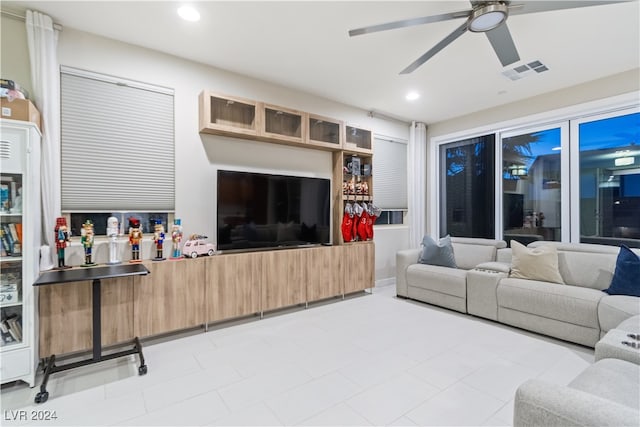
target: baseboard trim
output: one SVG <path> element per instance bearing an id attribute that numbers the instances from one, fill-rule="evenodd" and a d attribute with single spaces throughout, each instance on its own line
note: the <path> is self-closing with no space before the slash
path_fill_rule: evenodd
<path id="1" fill-rule="evenodd" d="M 380 287 L 394 285 L 395 283 L 395 277 L 391 277 L 391 278 L 380 279 L 375 281 L 375 287 Z"/>

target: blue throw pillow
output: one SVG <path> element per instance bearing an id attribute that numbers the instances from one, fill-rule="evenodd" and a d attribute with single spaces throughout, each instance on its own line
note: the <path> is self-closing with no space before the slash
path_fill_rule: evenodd
<path id="1" fill-rule="evenodd" d="M 603 291 L 611 295 L 624 295 L 640 297 L 640 258 L 626 246 L 622 245 L 616 261 L 616 266 L 613 278 L 609 288 Z"/>
<path id="2" fill-rule="evenodd" d="M 422 243 L 423 249 L 419 257 L 418 262 L 424 264 L 434 265 L 455 268 L 457 268 L 450 236 L 448 235 L 440 239 L 438 243 L 433 240 L 430 236 L 424 235 Z"/>

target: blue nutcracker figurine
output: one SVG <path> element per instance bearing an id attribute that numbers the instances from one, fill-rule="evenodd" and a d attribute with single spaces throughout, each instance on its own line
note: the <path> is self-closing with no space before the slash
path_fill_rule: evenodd
<path id="1" fill-rule="evenodd" d="M 156 247 L 156 257 L 152 260 L 157 261 L 164 260 L 163 253 L 163 246 L 165 237 L 164 228 L 160 220 L 156 220 L 154 231 L 154 240 Z"/>
<path id="2" fill-rule="evenodd" d="M 181 241 L 183 236 L 183 229 L 181 225 L 181 219 L 176 218 L 172 227 L 172 231 L 171 235 L 172 241 L 172 250 L 173 248 L 172 257 L 174 259 L 178 259 L 182 257 L 180 246 Z"/>

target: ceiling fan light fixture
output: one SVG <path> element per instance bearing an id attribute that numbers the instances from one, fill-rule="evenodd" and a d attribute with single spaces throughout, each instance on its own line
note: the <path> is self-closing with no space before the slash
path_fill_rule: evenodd
<path id="1" fill-rule="evenodd" d="M 470 32 L 487 32 L 499 26 L 507 19 L 508 13 L 508 7 L 502 3 L 491 3 L 473 10 L 469 18 L 467 27 Z"/>

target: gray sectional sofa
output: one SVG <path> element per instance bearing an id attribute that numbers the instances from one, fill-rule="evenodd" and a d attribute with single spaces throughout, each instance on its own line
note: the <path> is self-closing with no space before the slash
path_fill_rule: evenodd
<path id="1" fill-rule="evenodd" d="M 504 241 L 451 238 L 457 268 L 418 264 L 420 249 L 402 251 L 397 254 L 397 275 L 396 288 L 398 296 L 418 300 L 595 348 L 595 362 L 567 385 L 554 384 L 537 379 L 528 380 L 517 389 L 514 401 L 514 426 L 640 426 L 640 350 L 632 346 L 640 344 L 640 297 L 609 294 L 601 291 L 608 288 L 614 275 L 619 248 L 611 246 L 534 241 L 527 246 L 533 249 L 553 244 L 557 258 L 557 269 L 564 284 L 513 277 L 513 252 Z"/>
<path id="2" fill-rule="evenodd" d="M 586 369 L 566 386 L 550 383 L 536 379 L 529 380 L 520 386 L 516 392 L 514 403 L 514 427 L 537 426 L 551 427 L 558 426 L 610 426 L 619 427 L 628 426 L 637 427 L 640 423 L 640 366 L 623 360 L 608 358 L 597 361 Z"/>
<path id="3" fill-rule="evenodd" d="M 464 238 L 451 238 L 457 268 L 437 266 L 417 263 L 422 249 L 411 249 L 398 252 L 396 259 L 396 292 L 398 296 L 418 300 L 465 313 L 467 312 L 467 272 L 478 265 L 496 260 L 498 249 L 506 248 L 506 242 L 499 240 Z"/>
<path id="4" fill-rule="evenodd" d="M 595 346 L 595 363 L 586 369 L 567 385 L 554 384 L 537 379 L 528 380 L 517 388 L 514 400 L 514 427 L 527 426 L 631 426 L 636 427 L 640 425 L 640 350 L 623 344 L 623 342 L 640 342 L 634 338 L 640 335 L 640 315 L 636 315 L 624 321 L 615 328 L 610 330 Z"/>
<path id="5" fill-rule="evenodd" d="M 398 296 L 417 300 L 467 313 L 594 348 L 600 338 L 623 321 L 640 313 L 640 298 L 631 296 L 609 295 L 601 291 L 609 287 L 614 272 L 619 248 L 611 246 L 588 244 L 572 244 L 539 241 L 531 243 L 528 248 L 536 248 L 546 244 L 556 246 L 559 271 L 565 284 L 552 283 L 543 281 L 509 277 L 511 252 L 504 241 L 466 238 L 451 238 L 457 268 L 418 264 L 419 249 L 400 251 L 397 255 L 396 291 Z"/>

